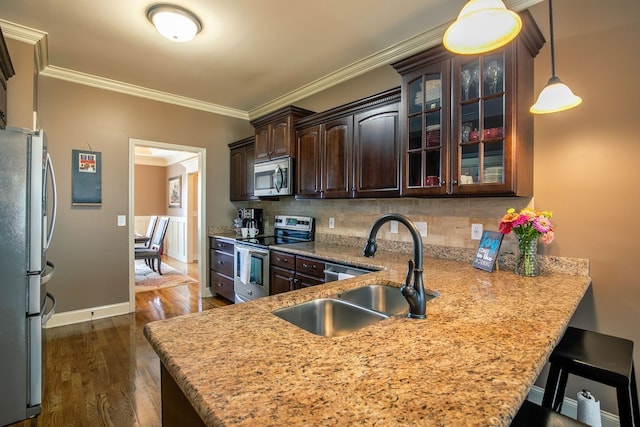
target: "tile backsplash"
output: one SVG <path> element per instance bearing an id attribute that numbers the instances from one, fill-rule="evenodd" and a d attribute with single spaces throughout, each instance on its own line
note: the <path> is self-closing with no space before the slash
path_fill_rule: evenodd
<path id="1" fill-rule="evenodd" d="M 423 237 L 423 244 L 430 245 L 472 249 L 476 249 L 478 241 L 471 239 L 471 224 L 482 224 L 484 230 L 497 231 L 499 222 L 508 207 L 519 209 L 532 203 L 532 198 L 506 197 L 489 197 L 487 198 L 465 198 L 447 199 L 431 198 L 427 199 L 413 198 L 385 199 L 315 200 L 297 200 L 293 198 L 283 198 L 278 201 L 265 201 L 250 203 L 250 207 L 262 208 L 269 227 L 273 227 L 273 217 L 277 214 L 295 214 L 315 217 L 316 223 L 316 236 L 325 235 L 330 239 L 334 237 L 366 237 L 371 226 L 379 216 L 389 213 L 399 213 L 405 215 L 414 222 L 427 222 L 427 237 Z M 390 232 L 390 225 L 384 224 L 378 234 L 378 239 L 405 242 L 410 242 L 411 238 L 405 227 L 400 223 L 397 234 Z M 510 253 L 515 250 L 515 237 L 506 235 L 502 249 Z M 329 218 L 334 218 L 335 228 L 329 229 Z"/>

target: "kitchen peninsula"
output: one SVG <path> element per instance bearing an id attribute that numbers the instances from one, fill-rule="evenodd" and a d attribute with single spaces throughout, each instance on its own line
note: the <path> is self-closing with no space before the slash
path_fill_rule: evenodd
<path id="1" fill-rule="evenodd" d="M 280 250 L 381 270 L 366 275 L 194 314 L 147 324 L 145 334 L 162 361 L 163 381 L 163 418 L 171 426 L 170 408 L 165 414 L 165 397 L 185 397 L 186 407 L 203 420 L 203 425 L 352 425 L 507 426 L 532 386 L 590 284 L 586 268 L 575 270 L 561 266 L 534 278 L 523 278 L 508 270 L 489 273 L 473 268 L 469 262 L 424 257 L 424 287 L 440 292 L 439 297 L 427 303 L 427 320 L 417 320 L 399 316 L 383 320 L 341 337 L 327 338 L 311 334 L 273 315 L 273 310 L 372 283 L 402 284 L 410 255 L 380 249 L 374 258 L 362 258 L 362 248 L 317 242 L 279 246 Z"/>

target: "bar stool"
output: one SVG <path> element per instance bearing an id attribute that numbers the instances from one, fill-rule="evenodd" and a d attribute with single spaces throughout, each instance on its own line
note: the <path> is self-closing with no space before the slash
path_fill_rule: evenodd
<path id="1" fill-rule="evenodd" d="M 572 374 L 616 388 L 620 423 L 621 427 L 632 427 L 640 424 L 640 410 L 638 402 L 638 395 L 633 357 L 633 342 L 629 340 L 572 327 L 568 327 L 563 337 L 553 351 L 549 359 L 550 367 L 542 403 L 544 407 L 560 412 L 564 396 L 568 375 Z"/>

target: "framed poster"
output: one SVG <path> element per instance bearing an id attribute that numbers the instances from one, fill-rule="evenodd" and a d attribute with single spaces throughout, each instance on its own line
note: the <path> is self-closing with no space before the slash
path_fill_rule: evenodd
<path id="1" fill-rule="evenodd" d="M 504 236 L 501 232 L 491 231 L 484 231 L 478 245 L 478 248 L 472 264 L 474 267 L 491 272 L 494 268 L 503 237 Z"/>
<path id="2" fill-rule="evenodd" d="M 80 150 L 72 150 L 72 206 L 100 206 L 102 201 L 101 196 L 101 153 L 92 151 Z"/>
<path id="3" fill-rule="evenodd" d="M 181 208 L 181 196 L 182 192 L 181 183 L 181 176 L 177 176 L 175 177 L 169 178 L 168 194 L 168 201 L 169 199 L 168 208 Z"/>

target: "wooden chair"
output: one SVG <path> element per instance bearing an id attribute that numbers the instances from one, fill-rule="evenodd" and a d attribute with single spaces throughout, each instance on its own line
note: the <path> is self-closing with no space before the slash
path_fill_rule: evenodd
<path id="1" fill-rule="evenodd" d="M 135 243 L 137 248 L 149 248 L 151 243 L 152 238 L 157 224 L 158 216 L 151 216 L 145 235 L 142 237 L 135 237 Z"/>
<path id="2" fill-rule="evenodd" d="M 135 259 L 144 259 L 146 264 L 154 271 L 156 271 L 155 262 L 157 259 L 157 270 L 160 275 L 162 275 L 161 270 L 161 257 L 164 239 L 168 226 L 169 218 L 164 217 L 159 219 L 158 224 L 155 230 L 150 246 L 147 248 L 135 248 Z"/>

